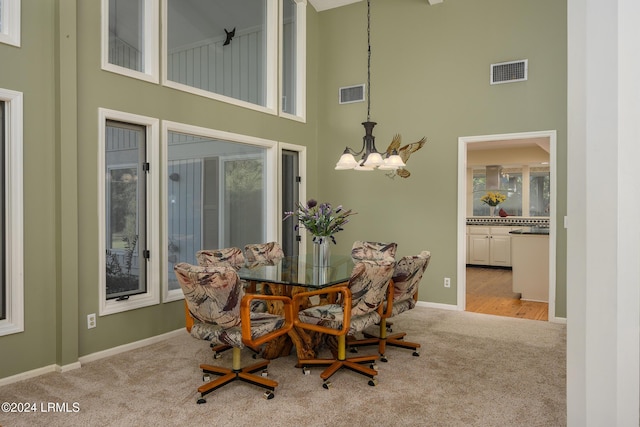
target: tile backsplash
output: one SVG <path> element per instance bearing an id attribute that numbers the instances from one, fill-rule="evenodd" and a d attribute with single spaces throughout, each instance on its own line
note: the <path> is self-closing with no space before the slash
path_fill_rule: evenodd
<path id="1" fill-rule="evenodd" d="M 465 220 L 467 225 L 474 225 L 519 226 L 526 226 L 549 227 L 549 218 L 545 217 L 544 218 L 532 217 L 469 217 Z"/>

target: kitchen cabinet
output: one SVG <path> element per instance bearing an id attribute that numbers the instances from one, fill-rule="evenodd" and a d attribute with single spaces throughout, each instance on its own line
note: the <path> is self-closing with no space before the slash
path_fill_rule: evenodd
<path id="1" fill-rule="evenodd" d="M 511 235 L 508 233 L 515 227 L 501 226 L 496 226 L 492 227 L 484 226 L 468 226 L 467 263 L 471 265 L 483 265 L 509 267 L 511 266 Z"/>
<path id="2" fill-rule="evenodd" d="M 549 298 L 549 238 L 548 234 L 512 234 L 513 254 L 513 277 L 512 286 L 513 292 L 521 294 L 521 299 L 531 301 L 548 302 Z"/>

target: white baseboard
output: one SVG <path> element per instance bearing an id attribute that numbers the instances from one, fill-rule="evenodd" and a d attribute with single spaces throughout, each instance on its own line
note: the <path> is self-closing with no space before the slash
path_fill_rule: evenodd
<path id="1" fill-rule="evenodd" d="M 180 329 L 156 336 L 91 354 L 79 357 L 78 361 L 65 365 L 60 365 L 54 364 L 24 372 L 8 377 L 0 378 L 0 386 L 6 385 L 29 379 L 52 372 L 57 372 L 62 373 L 81 368 L 82 364 L 93 361 L 152 344 L 165 340 L 177 335 L 185 333 L 185 328 Z"/>
<path id="2" fill-rule="evenodd" d="M 423 307 L 440 309 L 456 311 L 458 310 L 458 306 L 456 305 L 438 303 L 419 301 L 417 301 L 416 304 L 418 306 Z"/>
<path id="3" fill-rule="evenodd" d="M 79 357 L 79 363 L 82 364 L 98 360 L 135 349 L 144 347 L 173 337 L 185 333 L 184 327 L 177 330 L 138 341 L 126 344 L 101 351 L 84 356 Z"/>

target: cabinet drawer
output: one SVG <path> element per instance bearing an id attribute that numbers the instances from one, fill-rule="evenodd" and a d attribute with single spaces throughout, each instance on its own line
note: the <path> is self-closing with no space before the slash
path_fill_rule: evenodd
<path id="1" fill-rule="evenodd" d="M 468 228 L 468 232 L 469 234 L 478 235 L 489 235 L 490 233 L 490 227 L 478 226 L 469 226 Z"/>
<path id="2" fill-rule="evenodd" d="M 505 235 L 509 236 L 510 231 L 512 231 L 514 227 L 504 226 L 499 226 L 497 227 L 490 227 L 490 234 L 495 236 L 496 235 Z"/>

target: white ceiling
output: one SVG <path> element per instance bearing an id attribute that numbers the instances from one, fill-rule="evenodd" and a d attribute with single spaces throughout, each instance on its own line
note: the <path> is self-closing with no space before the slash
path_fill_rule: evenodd
<path id="1" fill-rule="evenodd" d="M 350 4 L 358 2 L 363 0 L 309 0 L 313 7 L 319 12 L 321 11 L 339 7 Z"/>

